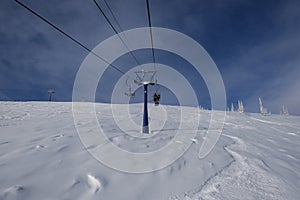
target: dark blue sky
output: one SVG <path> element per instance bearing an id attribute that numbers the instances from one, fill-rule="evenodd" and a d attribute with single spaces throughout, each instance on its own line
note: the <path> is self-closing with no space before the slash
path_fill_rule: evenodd
<path id="1" fill-rule="evenodd" d="M 300 78 L 300 1 L 294 0 L 279 0 L 275 1 L 267 0 L 214 0 L 210 1 L 194 0 L 150 0 L 152 19 L 153 26 L 173 29 L 186 34 L 201 44 L 211 56 L 217 65 L 223 77 L 227 94 L 228 103 L 239 100 L 243 100 L 247 111 L 258 112 L 258 97 L 261 96 L 266 107 L 276 114 L 284 103 L 292 114 L 300 114 Z M 47 100 L 47 90 L 51 88 L 55 89 L 56 93 L 52 98 L 57 101 L 71 101 L 73 82 L 80 65 L 88 53 L 80 47 L 27 11 L 12 0 L 1 0 L 0 7 L 0 100 Z M 113 35 L 113 31 L 95 6 L 92 0 L 23 0 L 23 2 L 90 48 L 94 48 L 100 42 Z M 124 30 L 148 26 L 147 19 L 145 0 L 107 0 Z M 187 70 L 182 72 L 192 80 L 194 89 L 198 92 L 199 102 L 209 108 L 209 97 L 206 87 L 200 77 L 193 80 L 191 67 L 185 61 L 165 52 L 157 52 L 157 62 L 172 66 L 185 65 Z M 134 52 L 142 63 L 151 62 L 151 51 Z M 109 95 L 109 86 L 105 88 L 99 88 L 98 101 L 107 101 Z M 130 65 L 125 56 L 116 62 L 120 68 L 127 69 Z M 107 79 L 117 79 L 117 75 L 107 72 Z M 105 8 L 103 1 L 98 0 L 101 6 Z M 107 8 L 105 12 L 109 14 Z"/>

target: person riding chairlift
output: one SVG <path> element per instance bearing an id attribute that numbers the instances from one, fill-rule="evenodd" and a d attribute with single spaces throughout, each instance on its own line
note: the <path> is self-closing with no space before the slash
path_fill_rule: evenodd
<path id="1" fill-rule="evenodd" d="M 153 96 L 153 101 L 154 101 L 156 106 L 160 105 L 159 104 L 160 98 L 160 94 L 158 94 L 155 92 Z"/>

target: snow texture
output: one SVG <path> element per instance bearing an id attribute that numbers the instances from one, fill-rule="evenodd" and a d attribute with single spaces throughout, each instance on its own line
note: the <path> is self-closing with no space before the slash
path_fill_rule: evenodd
<path id="1" fill-rule="evenodd" d="M 196 138 L 191 138 L 192 144 L 188 151 L 179 159 L 169 166 L 156 172 L 143 174 L 127 174 L 109 168 L 97 161 L 90 155 L 82 144 L 76 131 L 72 115 L 72 104 L 55 102 L 0 102 L 0 200 L 9 200 L 91 199 L 120 200 L 152 200 L 167 199 L 171 200 L 224 199 L 280 199 L 297 200 L 300 196 L 300 117 L 276 115 L 264 116 L 256 114 L 227 113 L 223 133 L 213 151 L 202 160 L 198 159 L 198 152 L 207 130 L 210 118 L 210 111 L 201 110 L 199 132 Z M 154 136 L 150 138 L 141 140 L 122 133 L 111 118 L 110 105 L 104 104 L 96 104 L 96 112 L 100 123 L 110 141 L 121 148 L 135 152 L 148 152 L 165 145 L 172 140 L 180 120 L 180 107 L 172 106 L 149 106 L 151 126 Z M 141 119 L 142 104 L 131 105 L 130 111 L 134 121 L 138 124 Z M 166 115 L 156 115 L 155 109 L 163 109 Z M 160 132 L 154 125 L 160 126 L 163 120 L 167 120 Z M 79 126 L 93 127 L 83 121 Z M 194 119 L 182 119 L 192 123 Z M 88 112 L 85 117 L 90 117 Z"/>

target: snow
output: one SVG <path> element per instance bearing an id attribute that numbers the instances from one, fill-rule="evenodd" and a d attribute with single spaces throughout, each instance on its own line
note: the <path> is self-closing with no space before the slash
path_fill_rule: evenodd
<path id="1" fill-rule="evenodd" d="M 228 112 L 223 132 L 217 144 L 210 154 L 202 160 L 198 158 L 199 148 L 205 137 L 211 115 L 210 111 L 200 110 L 200 122 L 196 138 L 189 138 L 192 144 L 185 154 L 170 165 L 158 171 L 142 174 L 133 174 L 116 171 L 102 164 L 93 157 L 86 149 L 100 148 L 95 146 L 84 147 L 79 138 L 73 120 L 71 103 L 51 102 L 0 102 L 0 200 L 28 199 L 33 200 L 46 199 L 86 199 L 139 200 L 167 199 L 172 200 L 222 199 L 299 199 L 300 193 L 300 117 L 276 115 L 263 116 L 259 114 Z M 102 127 L 108 134 L 109 141 L 118 146 L 132 152 L 148 152 L 162 147 L 171 142 L 174 137 L 174 130 L 178 129 L 180 120 L 184 120 L 188 123 L 194 123 L 193 118 L 180 118 L 180 107 L 174 106 L 161 106 L 157 107 L 149 105 L 151 127 L 154 137 L 140 139 L 123 134 L 111 117 L 110 104 L 96 104 L 96 111 L 98 119 Z M 141 117 L 142 104 L 130 105 L 130 113 L 138 128 Z M 89 130 L 94 126 L 83 120 L 79 125 Z M 130 126 L 126 126 L 125 119 L 119 116 L 123 126 L 130 131 Z M 173 142 L 179 145 L 183 141 L 177 140 Z M 141 130 L 132 129 L 136 134 Z M 191 111 L 195 108 L 185 108 Z M 121 108 L 125 105 L 116 105 Z M 90 114 L 84 115 L 87 119 Z"/>
<path id="2" fill-rule="evenodd" d="M 99 180 L 95 177 L 91 175 L 88 174 L 87 177 L 87 182 L 93 193 L 97 193 L 101 188 L 101 184 Z"/>

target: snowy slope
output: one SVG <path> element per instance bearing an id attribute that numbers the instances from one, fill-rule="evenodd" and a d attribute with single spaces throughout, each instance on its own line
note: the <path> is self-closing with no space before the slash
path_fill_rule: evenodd
<path id="1" fill-rule="evenodd" d="M 203 160 L 198 159 L 199 146 L 203 140 L 206 132 L 210 117 L 210 111 L 201 111 L 201 119 L 198 134 L 189 150 L 179 159 L 169 166 L 156 172 L 141 174 L 131 174 L 119 172 L 102 165 L 90 155 L 82 144 L 76 131 L 72 115 L 72 103 L 24 102 L 0 102 L 0 200 L 16 199 L 29 200 L 52 199 L 89 199 L 136 200 L 181 199 L 187 200 L 198 199 L 299 199 L 300 177 L 300 117 L 275 115 L 269 116 L 262 116 L 258 114 L 250 114 L 228 113 L 223 133 L 213 151 Z M 149 106 L 153 134 L 158 133 L 151 139 L 145 140 L 133 139 L 123 134 L 111 120 L 110 105 L 102 104 L 96 104 L 96 112 L 103 129 L 109 134 L 110 141 L 116 145 L 129 151 L 140 152 L 150 151 L 165 145 L 173 138 L 174 129 L 178 128 L 180 108 L 175 106 Z M 139 125 L 141 117 L 141 105 L 131 105 L 131 113 L 134 121 Z M 161 132 L 154 132 L 163 120 L 167 120 Z M 91 125 L 82 123 L 81 126 L 89 127 Z M 192 123 L 192 119 L 182 119 L 187 121 Z"/>

